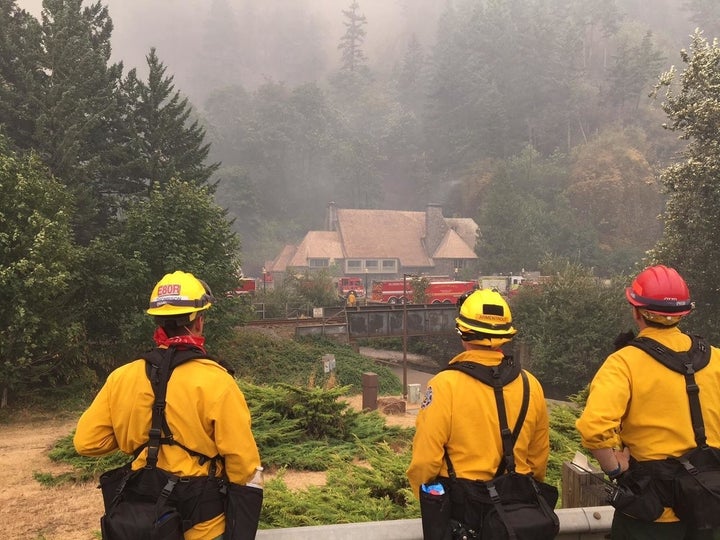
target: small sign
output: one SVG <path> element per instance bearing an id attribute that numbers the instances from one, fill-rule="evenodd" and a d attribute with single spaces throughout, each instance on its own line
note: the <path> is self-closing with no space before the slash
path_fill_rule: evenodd
<path id="1" fill-rule="evenodd" d="M 335 371 L 336 367 L 336 360 L 333 354 L 322 355 L 322 360 L 325 373 L 329 373 Z"/>

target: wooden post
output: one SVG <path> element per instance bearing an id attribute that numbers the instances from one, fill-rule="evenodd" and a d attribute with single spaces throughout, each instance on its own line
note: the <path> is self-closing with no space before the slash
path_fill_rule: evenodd
<path id="1" fill-rule="evenodd" d="M 581 471 L 568 462 L 564 462 L 562 466 L 562 508 L 575 508 L 601 506 L 607 505 L 607 490 L 608 486 L 601 481 L 603 472 L 591 473 Z"/>
<path id="2" fill-rule="evenodd" d="M 378 375 L 371 372 L 366 372 L 362 374 L 362 410 L 377 410 L 378 383 Z"/>

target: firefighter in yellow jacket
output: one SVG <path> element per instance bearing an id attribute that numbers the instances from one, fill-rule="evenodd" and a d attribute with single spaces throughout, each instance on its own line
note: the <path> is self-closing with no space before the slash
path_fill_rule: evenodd
<path id="1" fill-rule="evenodd" d="M 501 461 L 503 451 L 496 403 L 493 388 L 459 371 L 442 371 L 430 380 L 417 418 L 411 463 L 406 473 L 415 495 L 419 496 L 420 486 L 438 477 L 448 477 L 444 454 L 446 449 L 458 478 L 484 481 L 492 479 Z M 485 289 L 475 291 L 458 301 L 459 309 L 456 326 L 465 350 L 449 362 L 472 362 L 490 366 L 498 366 L 505 355 L 500 347 L 511 341 L 516 333 L 509 308 L 503 297 L 496 291 Z M 537 480 L 544 480 L 549 453 L 549 420 L 543 390 L 537 379 L 528 373 L 530 392 L 528 411 L 514 448 L 517 473 L 532 473 Z M 503 388 L 509 426 L 512 430 L 521 408 L 523 390 L 522 377 L 518 377 Z"/>
<path id="2" fill-rule="evenodd" d="M 189 453 L 186 449 L 211 457 L 221 455 L 229 482 L 245 485 L 260 465 L 260 458 L 251 428 L 251 416 L 244 397 L 232 375 L 217 362 L 202 357 L 182 364 L 173 370 L 167 388 L 165 418 L 174 439 L 182 445 L 162 444 L 159 453 L 157 467 L 181 477 L 200 477 L 209 475 L 209 463 Z M 122 366 L 112 372 L 92 403 L 79 420 L 74 438 L 75 449 L 83 456 L 100 456 L 118 450 L 131 455 L 148 440 L 154 397 L 153 389 L 146 373 L 146 360 L 139 359 Z M 152 290 L 148 312 L 158 324 L 153 338 L 160 349 L 171 347 L 196 349 L 204 353 L 204 314 L 214 300 L 208 287 L 190 273 L 177 271 L 163 277 Z M 225 529 L 223 512 L 185 531 L 185 540 L 210 540 L 222 537 Z M 133 462 L 132 469 L 137 470 L 145 466 L 147 453 L 146 447 Z"/>
<path id="3" fill-rule="evenodd" d="M 629 468 L 635 471 L 650 471 L 653 464 L 667 462 L 666 458 L 679 456 L 696 446 L 690 414 L 690 407 L 684 375 L 673 371 L 635 346 L 622 346 L 605 360 L 592 381 L 586 407 L 576 423 L 584 447 L 590 450 L 609 478 L 623 481 Z M 631 306 L 633 318 L 639 330 L 639 337 L 649 338 L 674 351 L 689 351 L 692 339 L 676 326 L 693 308 L 687 284 L 675 269 L 659 265 L 644 269 L 626 290 L 626 297 Z M 648 540 L 717 538 L 720 531 L 698 531 L 679 521 L 672 509 L 660 504 L 657 511 L 660 515 L 655 519 L 638 519 L 644 510 L 633 510 L 635 518 L 617 509 L 614 514 L 611 537 L 615 540 Z M 709 364 L 694 375 L 698 388 L 708 445 L 720 447 L 720 350 L 711 347 Z M 647 503 L 651 496 L 638 493 L 639 497 Z"/>

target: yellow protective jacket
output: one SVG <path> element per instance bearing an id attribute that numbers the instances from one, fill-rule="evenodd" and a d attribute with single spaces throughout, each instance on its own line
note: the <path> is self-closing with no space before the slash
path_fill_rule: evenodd
<path id="1" fill-rule="evenodd" d="M 628 447 L 632 457 L 639 461 L 656 460 L 679 456 L 696 446 L 691 421 L 689 404 L 684 376 L 667 368 L 637 347 L 629 346 L 619 350 L 609 356 L 598 370 L 591 383 L 589 396 L 584 411 L 576 423 L 584 447 L 590 449 L 619 448 Z M 712 347 L 709 365 L 695 374 L 706 432 L 708 445 L 720 447 L 720 350 Z M 649 328 L 642 329 L 639 335 L 653 339 L 675 351 L 688 351 L 692 340 L 677 328 Z M 678 521 L 669 507 L 657 521 Z"/>
<path id="2" fill-rule="evenodd" d="M 167 388 L 165 417 L 175 439 L 188 448 L 210 457 L 221 455 L 224 459 L 226 472 L 231 482 L 245 484 L 260 464 L 260 457 L 251 429 L 251 416 L 244 397 L 233 377 L 217 363 L 208 359 L 196 359 L 180 365 L 173 370 Z M 75 449 L 82 455 L 99 456 L 117 450 L 130 454 L 148 440 L 154 395 L 150 382 L 146 374 L 145 361 L 140 359 L 122 366 L 112 372 L 92 403 L 79 420 L 74 438 Z M 201 465 L 197 459 L 178 446 L 161 445 L 157 467 L 179 476 L 204 476 L 208 474 L 209 464 Z M 224 514 L 208 521 L 200 523 L 185 533 L 186 540 L 203 540 L 216 538 L 224 532 Z M 143 450 L 131 467 L 136 470 L 144 466 L 147 451 Z"/>
<path id="3" fill-rule="evenodd" d="M 447 449 L 457 477 L 475 480 L 490 480 L 494 475 L 502 458 L 502 444 L 494 389 L 464 373 L 450 370 L 440 372 L 428 382 L 427 390 L 416 421 L 416 432 L 413 442 L 412 460 L 406 473 L 414 493 L 418 497 L 420 485 L 440 476 L 448 476 L 443 452 Z M 531 473 L 539 480 L 544 480 L 549 453 L 549 425 L 547 408 L 542 387 L 536 378 L 528 373 L 530 396 L 527 415 L 514 449 L 517 472 Z M 513 430 L 521 409 L 523 389 L 522 376 L 503 387 L 509 428 Z M 473 350 L 464 352 L 452 359 L 450 363 L 470 361 L 490 366 L 499 364 L 503 356 L 500 351 Z"/>

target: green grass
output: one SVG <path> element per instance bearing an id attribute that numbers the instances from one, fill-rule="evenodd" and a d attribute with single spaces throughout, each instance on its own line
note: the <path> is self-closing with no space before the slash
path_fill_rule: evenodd
<path id="1" fill-rule="evenodd" d="M 256 332 L 239 331 L 230 349 L 220 356 L 230 361 L 238 371 L 239 383 L 251 410 L 254 433 L 265 467 L 279 473 L 266 483 L 260 528 L 277 528 L 419 517 L 419 505 L 411 493 L 405 473 L 411 459 L 411 445 L 414 429 L 388 426 L 379 412 L 357 412 L 341 399 L 344 395 L 361 393 L 362 372 L 371 371 L 379 374 L 380 393 L 397 395 L 401 390 L 400 381 L 392 372 L 355 353 L 350 347 L 320 340 L 291 341 L 272 339 Z M 55 476 L 38 471 L 34 477 L 44 485 L 96 481 L 101 472 L 123 465 L 130 457 L 118 452 L 101 458 L 86 458 L 75 454 L 71 433 L 58 442 L 49 454 L 51 460 L 71 464 L 74 471 Z M 550 409 L 551 451 L 546 481 L 560 488 L 562 462 L 569 461 L 581 445 L 574 425 L 579 409 L 569 405 L 555 405 Z M 283 480 L 284 470 L 326 471 L 327 485 L 290 492 Z M 321 361 L 322 354 L 335 354 L 338 370 L 332 374 L 324 374 Z"/>

